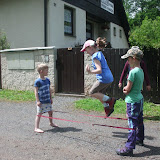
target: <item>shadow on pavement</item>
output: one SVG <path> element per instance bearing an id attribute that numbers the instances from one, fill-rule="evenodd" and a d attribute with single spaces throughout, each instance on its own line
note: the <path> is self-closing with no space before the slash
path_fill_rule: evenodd
<path id="1" fill-rule="evenodd" d="M 47 132 L 52 132 L 57 133 L 58 132 L 62 133 L 67 132 L 78 132 L 82 131 L 82 129 L 78 129 L 73 127 L 62 127 L 64 128 L 60 127 L 55 127 L 55 128 L 48 130 L 44 131 Z"/>
<path id="2" fill-rule="evenodd" d="M 146 117 L 148 116 L 144 117 L 144 120 L 149 120 L 156 121 L 160 121 L 160 116 L 152 116 L 148 117 L 150 116 Z"/>
<path id="3" fill-rule="evenodd" d="M 152 146 L 146 144 L 145 143 L 143 147 L 146 148 L 150 149 L 147 151 L 145 151 L 141 153 L 134 154 L 134 157 L 139 157 L 154 156 L 152 155 L 156 156 L 154 155 L 160 155 L 160 147 Z M 121 138 L 126 138 L 127 141 L 128 133 L 118 132 L 113 132 L 114 135 L 111 136 Z M 155 138 L 150 136 L 145 136 L 145 139 L 152 140 L 156 139 Z"/>
<path id="4" fill-rule="evenodd" d="M 128 133 L 120 132 L 112 132 L 114 135 L 111 136 L 121 138 L 126 138 L 127 140 L 128 136 Z M 155 138 L 150 136 L 145 136 L 145 139 L 152 140 L 156 139 Z"/>
<path id="5" fill-rule="evenodd" d="M 150 149 L 148 151 L 144 151 L 143 153 L 134 154 L 134 157 L 142 157 L 151 156 L 155 155 L 153 156 L 158 155 L 160 155 L 160 147 L 157 147 L 144 144 L 143 148 L 144 147 Z M 155 157 L 155 159 L 156 159 L 156 158 Z"/>

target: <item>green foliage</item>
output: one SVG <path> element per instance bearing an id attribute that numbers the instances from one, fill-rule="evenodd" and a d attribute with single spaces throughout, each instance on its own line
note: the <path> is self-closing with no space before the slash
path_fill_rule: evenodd
<path id="1" fill-rule="evenodd" d="M 15 101 L 35 101 L 35 96 L 33 91 L 23 91 L 9 90 L 0 90 L 0 100 L 4 100 Z"/>
<path id="2" fill-rule="evenodd" d="M 9 49 L 10 47 L 9 43 L 8 42 L 6 36 L 6 34 L 0 31 L 0 50 Z"/>
<path id="3" fill-rule="evenodd" d="M 126 12 L 130 28 L 131 29 L 130 34 L 129 40 L 131 45 L 137 45 L 141 47 L 142 48 L 160 48 L 160 33 L 159 29 L 160 24 L 159 20 L 160 14 L 160 5 L 159 0 L 123 0 L 123 4 Z"/>
<path id="4" fill-rule="evenodd" d="M 148 120 L 160 120 L 160 105 L 156 105 L 152 103 L 148 102 L 144 102 L 144 108 L 143 115 L 144 113 L 144 118 Z"/>
<path id="5" fill-rule="evenodd" d="M 103 112 L 104 110 L 104 108 L 102 104 L 99 100 L 90 98 L 84 98 L 86 99 L 82 99 L 78 101 L 75 101 L 75 106 L 76 108 L 88 111 L 96 111 Z M 114 113 L 119 113 L 124 114 L 126 110 L 125 105 L 126 105 L 124 101 L 125 100 L 119 99 L 121 100 L 116 101 L 115 108 L 116 108 Z"/>
<path id="6" fill-rule="evenodd" d="M 143 21 L 141 26 L 139 27 L 137 27 L 132 31 L 131 32 L 129 39 L 131 45 L 136 45 L 142 48 L 156 48 L 156 49 L 160 48 L 160 17 L 158 17 L 154 20 L 146 18 Z"/>
<path id="7" fill-rule="evenodd" d="M 133 18 L 133 21 L 134 19 L 136 23 L 137 18 L 140 18 L 141 22 L 146 18 L 144 17 L 148 17 L 148 18 L 153 20 L 158 16 L 160 15 L 160 5 L 159 0 L 135 0 L 137 1 L 133 0 L 123 0 L 123 3 L 126 13 L 129 14 L 130 19 L 131 18 Z M 138 16 L 138 17 L 135 16 L 139 15 Z"/>
<path id="8" fill-rule="evenodd" d="M 104 112 L 104 110 L 103 106 L 100 102 L 99 100 L 95 99 L 87 98 L 89 99 L 83 99 L 76 101 L 75 102 L 75 107 L 79 109 L 81 109 L 87 111 L 91 111 Z M 149 102 L 144 102 L 144 115 L 145 119 L 154 120 L 160 120 L 160 106 Z M 118 114 L 125 116 L 126 114 L 126 104 L 124 100 L 120 99 L 118 101 L 117 99 L 114 109 L 115 109 L 113 115 Z"/>
<path id="9" fill-rule="evenodd" d="M 130 0 L 123 0 L 123 5 L 125 9 L 125 11 L 128 16 L 129 17 L 130 17 L 133 11 L 132 8 L 132 1 Z"/>
<path id="10" fill-rule="evenodd" d="M 103 107 L 104 106 L 100 103 L 101 102 L 95 99 L 87 98 L 89 99 L 85 98 L 87 99 L 82 99 L 80 100 L 75 102 L 75 104 L 76 108 L 77 108 L 88 111 L 93 111 L 91 110 L 96 111 L 103 111 L 104 110 Z"/>

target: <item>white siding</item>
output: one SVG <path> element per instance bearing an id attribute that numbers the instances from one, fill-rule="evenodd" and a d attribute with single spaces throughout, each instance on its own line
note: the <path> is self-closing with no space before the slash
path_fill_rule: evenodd
<path id="1" fill-rule="evenodd" d="M 38 47 L 44 47 L 44 0 L 0 0 L 0 29 L 6 32 L 7 37 L 12 48 Z M 61 0 L 48 0 L 48 16 L 47 23 L 48 29 L 47 38 L 48 46 L 54 46 L 57 48 L 75 47 L 75 45 L 81 45 L 85 42 L 86 38 L 86 11 L 74 6 L 67 3 Z M 110 22 L 110 29 L 105 33 L 101 28 L 101 24 L 95 23 L 97 22 L 92 22 L 93 26 L 93 34 L 95 41 L 98 36 L 107 38 L 113 48 L 128 48 L 128 43 L 125 36 L 123 28 Z M 74 11 L 74 36 L 68 36 L 64 35 L 64 5 L 72 7 Z M 113 34 L 113 27 L 116 27 L 117 34 L 115 37 Z M 122 38 L 119 37 L 119 32 L 120 28 L 122 31 Z"/>
<path id="2" fill-rule="evenodd" d="M 105 31 L 101 28 L 103 27 L 101 26 L 105 24 L 101 24 L 95 23 L 94 26 L 94 39 L 96 40 L 97 37 L 105 37 L 109 43 L 110 41 L 110 31 L 108 30 L 109 31 Z"/>
<path id="3" fill-rule="evenodd" d="M 11 47 L 11 48 L 28 47 L 40 46 L 44 46 L 44 13 L 43 0 L 1 0 L 0 3 L 0 29 L 4 31 L 6 34 L 10 43 Z"/>
<path id="4" fill-rule="evenodd" d="M 117 25 L 113 23 L 110 23 L 110 32 L 111 38 L 109 39 L 111 39 L 110 43 L 111 43 L 112 48 L 129 48 L 129 46 L 125 35 L 124 31 L 122 27 Z M 116 36 L 114 36 L 113 31 L 114 26 L 116 29 Z M 122 32 L 122 37 L 120 38 L 119 34 L 119 30 L 123 31 Z"/>
<path id="5" fill-rule="evenodd" d="M 56 48 L 73 47 L 78 44 L 82 45 L 86 39 L 86 13 L 85 11 L 81 9 L 64 2 L 59 0 L 50 0 L 48 6 L 48 45 L 51 46 L 56 46 Z M 64 7 L 65 5 L 69 6 L 74 9 L 74 36 L 68 36 L 64 35 Z"/>

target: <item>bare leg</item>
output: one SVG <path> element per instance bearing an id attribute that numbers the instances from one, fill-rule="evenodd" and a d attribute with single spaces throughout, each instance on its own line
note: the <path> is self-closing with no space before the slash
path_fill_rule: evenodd
<path id="1" fill-rule="evenodd" d="M 102 104 L 106 102 L 103 101 L 104 94 L 100 93 L 93 93 L 95 94 L 91 94 L 90 96 L 95 98 L 99 100 Z"/>
<path id="2" fill-rule="evenodd" d="M 57 125 L 53 123 L 51 118 L 50 119 L 49 117 L 50 126 L 55 127 L 59 127 Z M 48 112 L 49 116 L 50 117 L 52 117 L 53 113 L 54 112 L 50 111 Z"/>
<path id="3" fill-rule="evenodd" d="M 95 93 L 90 95 L 92 97 L 93 97 L 97 99 L 104 105 L 104 109 L 107 117 L 111 115 L 111 114 L 114 110 L 114 105 L 116 101 L 115 98 L 112 98 L 108 97 L 108 101 L 104 101 L 103 98 L 105 95 L 101 93 Z"/>
<path id="4" fill-rule="evenodd" d="M 43 114 L 38 114 L 40 115 L 36 115 L 35 122 L 35 132 L 41 133 L 45 132 L 39 128 L 40 118 L 42 117 L 39 117 Z"/>

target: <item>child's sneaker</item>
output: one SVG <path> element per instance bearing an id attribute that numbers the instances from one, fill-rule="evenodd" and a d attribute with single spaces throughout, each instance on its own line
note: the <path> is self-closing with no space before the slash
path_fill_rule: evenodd
<path id="1" fill-rule="evenodd" d="M 140 146 L 144 146 L 143 140 L 138 140 L 137 139 L 136 144 Z"/>
<path id="2" fill-rule="evenodd" d="M 110 108 L 114 108 L 114 104 L 116 103 L 116 98 L 112 97 L 110 101 L 109 101 L 105 103 L 109 103 Z"/>
<path id="3" fill-rule="evenodd" d="M 109 117 L 114 111 L 113 107 L 112 109 L 106 107 L 104 108 L 106 115 L 106 117 Z"/>
<path id="4" fill-rule="evenodd" d="M 116 153 L 121 156 L 133 156 L 133 149 L 130 149 L 126 147 L 116 150 Z"/>
<path id="5" fill-rule="evenodd" d="M 116 101 L 117 100 L 113 97 L 108 101 L 105 102 L 109 104 L 109 108 L 105 108 L 105 112 L 107 117 L 108 117 L 113 113 L 114 109 L 114 105 Z"/>

